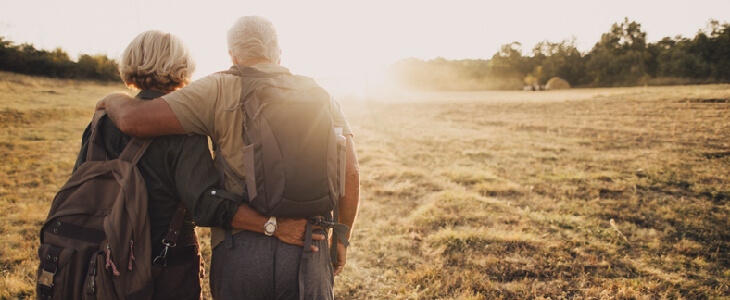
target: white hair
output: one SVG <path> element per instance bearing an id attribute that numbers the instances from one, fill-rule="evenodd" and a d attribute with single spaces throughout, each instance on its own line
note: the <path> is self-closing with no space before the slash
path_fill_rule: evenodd
<path id="1" fill-rule="evenodd" d="M 238 19 L 228 31 L 227 36 L 228 47 L 232 55 L 239 63 L 248 62 L 259 60 L 265 60 L 275 64 L 279 62 L 280 48 L 276 31 L 272 23 L 263 17 L 257 16 L 245 16 Z"/>
<path id="2" fill-rule="evenodd" d="M 172 34 L 155 30 L 149 30 L 138 35 L 127 47 L 121 55 L 119 66 L 120 76 L 128 87 L 140 90 L 153 89 L 165 92 L 172 91 L 190 83 L 191 76 L 195 69 L 195 63 L 189 51 L 180 38 Z"/>

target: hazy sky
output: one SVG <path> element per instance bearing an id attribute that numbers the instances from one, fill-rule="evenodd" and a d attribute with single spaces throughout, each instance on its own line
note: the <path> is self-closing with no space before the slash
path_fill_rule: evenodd
<path id="1" fill-rule="evenodd" d="M 119 1 L 83 0 L 65 1 L 45 0 L 0 0 L 0 35 L 17 43 L 28 42 L 39 48 L 51 50 L 59 46 L 74 58 L 80 53 L 105 54 L 115 58 L 138 33 L 150 29 L 168 31 L 180 36 L 192 50 L 198 63 L 197 78 L 230 66 L 224 34 L 238 16 L 260 15 L 273 21 L 278 30 L 283 50 L 282 63 L 296 73 L 313 76 L 360 76 L 403 58 L 414 57 L 424 59 L 443 57 L 450 59 L 469 59 L 490 58 L 504 44 L 516 41 L 523 43 L 523 51 L 527 54 L 537 42 L 544 40 L 556 42 L 576 36 L 579 50 L 587 52 L 614 23 L 623 21 L 624 17 L 639 22 L 651 41 L 677 35 L 692 37 L 712 19 L 730 22 L 730 0 L 705 0 L 677 1 L 673 0 L 547 1 L 524 0 L 520 1 L 376 1 L 247 1 L 169 1 L 141 0 Z"/>

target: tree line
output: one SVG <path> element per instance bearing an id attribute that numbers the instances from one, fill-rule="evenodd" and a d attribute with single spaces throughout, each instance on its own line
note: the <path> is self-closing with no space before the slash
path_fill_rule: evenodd
<path id="1" fill-rule="evenodd" d="M 558 42 L 543 41 L 534 46 L 530 55 L 522 55 L 522 46 L 518 41 L 503 45 L 500 51 L 487 60 L 448 60 L 441 58 L 426 61 L 415 59 L 409 59 L 398 61 L 390 67 L 391 74 L 406 87 L 425 90 L 500 90 L 519 89 L 525 86 L 545 85 L 550 78 L 559 77 L 568 81 L 572 86 L 597 87 L 687 84 L 730 82 L 730 24 L 710 20 L 706 29 L 698 32 L 694 38 L 666 37 L 655 43 L 648 43 L 639 23 L 625 19 L 620 23 L 614 23 L 589 52 L 583 54 L 575 47 L 575 38 Z"/>
<path id="2" fill-rule="evenodd" d="M 7 40 L 3 37 L 0 37 L 0 70 L 39 76 L 59 78 L 92 79 L 110 81 L 119 81 L 118 66 L 115 60 L 109 58 L 105 55 L 92 55 L 84 54 L 79 57 L 78 61 L 74 61 L 69 58 L 69 55 L 60 48 L 50 51 L 36 49 L 32 44 L 24 43 L 20 45 L 16 45 L 11 41 Z"/>

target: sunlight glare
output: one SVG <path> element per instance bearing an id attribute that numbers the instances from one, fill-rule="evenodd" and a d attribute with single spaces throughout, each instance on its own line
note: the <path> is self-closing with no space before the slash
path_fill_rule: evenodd
<path id="1" fill-rule="evenodd" d="M 387 71 L 387 68 L 372 68 L 358 69 L 348 74 L 335 75 L 326 77 L 318 77 L 314 79 L 331 94 L 338 99 L 349 100 L 356 100 L 360 101 L 383 97 L 384 96 L 399 92 L 401 89 Z"/>

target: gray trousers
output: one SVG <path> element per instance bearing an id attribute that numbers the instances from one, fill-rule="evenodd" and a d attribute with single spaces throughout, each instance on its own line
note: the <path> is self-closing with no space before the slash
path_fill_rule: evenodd
<path id="1" fill-rule="evenodd" d="M 299 299 L 299 268 L 303 247 L 287 244 L 274 237 L 270 237 L 263 234 L 244 230 L 233 235 L 215 247 L 212 252 L 210 278 L 211 291 L 213 298 L 218 300 L 239 299 Z M 334 299 L 333 290 L 334 278 L 327 240 L 313 242 L 320 250 L 312 255 L 308 270 L 302 270 L 304 282 L 304 299 Z M 315 230 L 314 233 L 324 233 L 324 230 Z"/>

